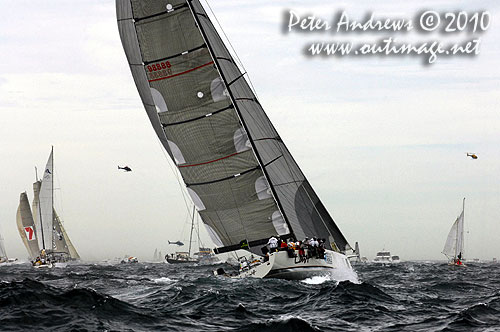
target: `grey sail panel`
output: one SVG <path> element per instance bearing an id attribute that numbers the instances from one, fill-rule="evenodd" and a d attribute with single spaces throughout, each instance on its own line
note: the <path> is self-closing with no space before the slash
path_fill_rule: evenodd
<path id="1" fill-rule="evenodd" d="M 299 238 L 315 236 L 328 238 L 332 249 L 338 249 L 342 251 L 349 247 L 348 243 L 308 182 L 281 139 L 259 103 L 240 70 L 219 36 L 198 0 L 192 1 L 194 10 L 201 23 L 201 28 L 205 32 L 208 43 L 211 47 L 219 69 L 224 77 L 231 95 L 252 140 L 265 168 L 270 182 L 282 207 L 283 212 L 296 237 Z"/>
<path id="2" fill-rule="evenodd" d="M 53 222 L 56 223 L 57 221 L 58 228 L 62 235 L 63 239 L 64 239 L 67 250 L 71 259 L 80 259 L 80 256 L 76 250 L 75 246 L 74 246 L 69 237 L 64 226 L 61 221 L 61 218 L 59 218 L 59 214 L 58 216 L 56 212 L 54 209 L 54 213 L 57 219 Z"/>
<path id="3" fill-rule="evenodd" d="M 271 236 L 278 232 L 272 217 L 278 210 L 275 200 L 267 191 L 269 187 L 230 99 L 212 58 L 186 1 L 142 1 L 116 0 L 120 36 L 141 98 L 156 131 L 178 168 L 192 198 L 210 235 L 217 245 L 233 245 L 244 239 L 251 241 Z"/>
<path id="4" fill-rule="evenodd" d="M 20 201 L 16 217 L 17 227 L 22 240 L 28 252 L 29 258 L 32 260 L 36 258 L 39 255 L 40 251 L 37 238 L 36 229 L 28 198 L 26 192 L 20 194 Z"/>
<path id="5" fill-rule="evenodd" d="M 65 253 L 69 256 L 69 250 L 66 239 L 65 238 L 63 232 L 61 228 L 62 224 L 61 225 L 60 219 L 55 210 L 54 208 L 53 211 L 53 228 L 52 237 L 53 247 L 52 249 L 56 252 L 61 253 Z"/>
<path id="6" fill-rule="evenodd" d="M 149 119 L 163 146 L 172 158 L 170 149 L 164 136 L 160 122 L 158 118 L 157 112 L 144 67 L 133 20 L 131 4 L 129 0 L 116 0 L 116 7 L 119 32 L 127 59 L 129 63 L 133 78 L 144 106 Z"/>

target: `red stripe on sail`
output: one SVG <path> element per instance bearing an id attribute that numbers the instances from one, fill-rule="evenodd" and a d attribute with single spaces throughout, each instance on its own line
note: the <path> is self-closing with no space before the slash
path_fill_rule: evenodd
<path id="1" fill-rule="evenodd" d="M 188 70 L 180 73 L 165 77 L 152 80 L 149 80 L 149 82 L 152 82 L 167 79 L 185 74 L 191 72 L 209 65 L 214 64 L 214 62 L 212 61 L 210 62 L 205 64 Z"/>
<path id="2" fill-rule="evenodd" d="M 197 164 L 188 165 L 184 165 L 178 167 L 180 168 L 187 167 L 197 166 L 211 163 L 216 162 L 221 160 L 226 159 L 239 154 L 238 152 L 227 156 L 217 159 L 210 161 Z"/>

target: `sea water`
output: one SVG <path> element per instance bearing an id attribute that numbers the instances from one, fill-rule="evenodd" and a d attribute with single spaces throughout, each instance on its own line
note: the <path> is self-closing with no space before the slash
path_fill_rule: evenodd
<path id="1" fill-rule="evenodd" d="M 500 331 L 500 264 L 470 263 L 466 269 L 448 266 L 446 262 L 404 262 L 386 266 L 378 264 L 362 264 L 354 266 L 360 279 L 356 282 L 345 281 L 339 282 L 327 275 L 299 281 L 291 281 L 272 279 L 230 279 L 214 276 L 211 271 L 218 266 L 172 265 L 161 263 L 120 264 L 115 265 L 82 263 L 70 264 L 63 268 L 35 269 L 26 264 L 0 266 L 0 331 L 70 331 L 312 331 Z"/>

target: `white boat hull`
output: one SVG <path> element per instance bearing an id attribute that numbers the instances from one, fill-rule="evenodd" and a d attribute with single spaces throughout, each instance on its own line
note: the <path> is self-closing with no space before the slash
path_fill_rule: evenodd
<path id="1" fill-rule="evenodd" d="M 298 257 L 293 258 L 289 257 L 286 251 L 271 253 L 268 261 L 240 271 L 238 275 L 230 276 L 234 278 L 245 278 L 249 277 L 256 278 L 277 278 L 291 280 L 301 280 L 317 276 L 323 276 L 328 275 L 339 281 L 344 280 L 350 280 L 354 281 L 357 277 L 348 259 L 345 255 L 330 250 L 326 250 L 325 254 L 325 258 L 320 259 L 316 258 L 310 258 L 305 262 L 300 262 Z"/>

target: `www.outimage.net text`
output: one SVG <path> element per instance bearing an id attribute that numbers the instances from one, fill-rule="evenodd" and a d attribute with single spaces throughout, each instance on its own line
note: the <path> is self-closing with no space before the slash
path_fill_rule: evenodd
<path id="1" fill-rule="evenodd" d="M 475 56 L 480 54 L 481 34 L 488 30 L 491 23 L 491 17 L 488 11 L 465 12 L 465 11 L 440 13 L 430 10 L 418 12 L 413 18 L 389 18 L 377 16 L 373 13 L 368 13 L 362 20 L 357 20 L 351 17 L 344 11 L 334 14 L 332 19 L 327 20 L 315 15 L 301 15 L 290 9 L 284 14 L 283 30 L 285 34 L 298 33 L 305 33 L 326 34 L 336 36 L 342 36 L 343 40 L 333 40 L 314 42 L 305 45 L 304 53 L 309 56 L 359 57 L 364 56 L 421 56 L 425 64 L 434 64 L 439 57 L 462 56 Z M 346 36 L 357 36 L 362 34 L 368 34 L 377 35 L 375 39 L 363 42 L 346 41 Z M 418 39 L 416 35 L 420 35 Z"/>

